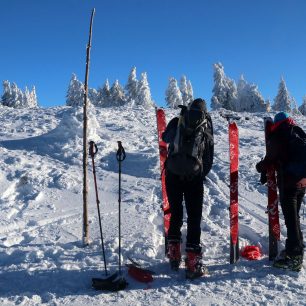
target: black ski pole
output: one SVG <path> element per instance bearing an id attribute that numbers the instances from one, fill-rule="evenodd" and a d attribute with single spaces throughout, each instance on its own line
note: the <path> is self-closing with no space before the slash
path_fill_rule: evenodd
<path id="1" fill-rule="evenodd" d="M 117 291 L 125 289 L 129 285 L 123 276 L 122 278 L 121 267 L 121 212 L 121 162 L 126 158 L 125 152 L 122 146 L 120 141 L 118 141 L 118 150 L 116 156 L 119 163 L 119 201 L 118 199 L 119 205 L 119 271 L 113 274 L 105 279 L 101 278 L 92 278 L 92 287 L 98 290 L 102 290 Z M 102 227 L 100 227 L 101 231 L 101 238 L 102 236 Z M 95 146 L 92 144 L 92 148 Z M 92 152 L 94 154 L 97 152 Z M 96 145 L 95 147 L 97 151 Z M 105 268 L 106 270 L 106 263 Z"/>
<path id="2" fill-rule="evenodd" d="M 121 275 L 121 163 L 126 157 L 125 151 L 122 145 L 121 141 L 118 141 L 118 149 L 116 155 L 117 160 L 119 165 L 119 193 L 118 197 L 119 211 L 119 222 L 118 220 L 119 226 L 119 251 L 118 249 L 119 255 L 119 272 Z"/>
<path id="3" fill-rule="evenodd" d="M 100 211 L 100 203 L 98 195 L 97 184 L 95 167 L 94 158 L 98 151 L 97 145 L 92 141 L 90 141 L 89 146 L 89 153 L 92 159 L 92 163 L 93 169 L 92 168 L 94 179 L 95 191 L 96 195 L 96 199 L 98 215 L 100 231 L 102 245 L 102 249 L 104 264 L 105 273 L 106 277 L 108 275 L 107 268 L 104 244 L 102 227 Z"/>

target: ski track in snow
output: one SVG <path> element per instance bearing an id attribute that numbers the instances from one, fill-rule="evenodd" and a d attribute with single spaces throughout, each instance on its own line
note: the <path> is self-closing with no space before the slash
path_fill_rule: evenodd
<path id="1" fill-rule="evenodd" d="M 2 125 L 0 129 L 0 262 L 0 305 L 108 305 L 300 305 L 305 305 L 306 279 L 304 267 L 300 274 L 274 269 L 268 259 L 268 231 L 266 209 L 266 187 L 259 184 L 259 176 L 256 172 L 255 165 L 265 153 L 263 129 L 263 114 L 241 114 L 242 118 L 238 123 L 240 140 L 239 197 L 239 218 L 240 246 L 260 244 L 265 255 L 258 261 L 239 260 L 235 265 L 229 265 L 229 175 L 227 122 L 216 112 L 212 112 L 215 134 L 215 150 L 214 165 L 204 184 L 204 196 L 202 230 L 203 258 L 209 269 L 209 275 L 194 281 L 185 281 L 183 263 L 179 272 L 172 272 L 164 255 L 164 247 L 159 160 L 157 144 L 155 112 L 136 108 L 107 108 L 91 110 L 89 119 L 92 124 L 89 135 L 97 142 L 99 150 L 95 158 L 102 223 L 108 269 L 111 273 L 118 269 L 118 163 L 116 159 L 117 141 L 121 140 L 127 154 L 126 160 L 122 163 L 122 253 L 123 273 L 129 284 L 126 290 L 116 293 L 99 292 L 91 289 L 91 277 L 104 277 L 100 236 L 93 180 L 91 159 L 89 159 L 89 229 L 91 244 L 83 248 L 82 241 L 82 134 L 81 110 L 67 107 L 59 107 L 44 109 L 20 110 L 1 107 L 0 114 Z M 129 277 L 124 266 L 130 257 L 155 271 L 154 282 L 149 285 L 138 282 Z M 281 213 L 282 237 L 280 246 L 284 247 L 284 222 Z M 171 119 L 179 111 L 167 110 L 167 120 Z M 297 121 L 306 129 L 305 119 L 300 116 Z M 181 231 L 186 235 L 186 221 Z M 305 230 L 303 216 L 301 229 Z"/>

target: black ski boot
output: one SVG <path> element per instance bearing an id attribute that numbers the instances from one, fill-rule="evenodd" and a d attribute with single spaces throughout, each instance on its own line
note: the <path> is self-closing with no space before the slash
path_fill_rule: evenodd
<path id="1" fill-rule="evenodd" d="M 274 267 L 279 268 L 286 269 L 298 272 L 302 269 L 303 261 L 303 256 L 301 255 L 294 255 L 288 256 L 290 255 L 285 255 L 285 257 L 280 257 L 275 260 L 273 264 Z"/>

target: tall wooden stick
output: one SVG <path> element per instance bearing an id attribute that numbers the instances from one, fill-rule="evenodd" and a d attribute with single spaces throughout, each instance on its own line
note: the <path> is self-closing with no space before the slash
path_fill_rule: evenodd
<path id="1" fill-rule="evenodd" d="M 92 28 L 93 20 L 95 12 L 95 9 L 92 10 L 90 25 L 89 35 L 89 39 L 86 50 L 86 68 L 85 79 L 84 92 L 83 115 L 83 244 L 88 246 L 89 242 L 89 238 L 88 217 L 88 176 L 87 178 L 88 170 L 88 156 L 87 133 L 87 120 L 88 122 L 87 113 L 88 87 L 89 66 L 90 62 L 90 52 L 92 36 Z"/>

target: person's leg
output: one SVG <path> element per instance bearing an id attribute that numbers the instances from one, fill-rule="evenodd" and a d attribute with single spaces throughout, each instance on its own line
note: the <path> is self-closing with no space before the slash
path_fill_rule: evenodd
<path id="1" fill-rule="evenodd" d="M 167 172 L 166 177 L 166 188 L 170 209 L 171 214 L 169 231 L 168 232 L 168 240 L 181 240 L 181 229 L 183 222 L 183 186 L 182 182 L 179 177 L 175 175 L 170 172 Z"/>
<path id="2" fill-rule="evenodd" d="M 178 176 L 174 175 L 169 171 L 166 176 L 166 187 L 168 199 L 169 202 L 171 215 L 170 220 L 170 224 L 167 237 L 168 245 L 167 255 L 170 261 L 171 269 L 178 270 L 181 260 L 181 228 L 183 221 L 183 204 L 182 206 L 183 198 L 183 186 L 182 182 Z"/>
<path id="3" fill-rule="evenodd" d="M 187 231 L 186 254 L 186 278 L 191 279 L 195 278 L 200 277 L 208 271 L 202 262 L 202 249 L 200 245 L 201 227 L 202 212 L 203 198 L 203 182 L 201 178 L 197 178 L 186 183 L 185 194 L 185 202 L 187 214 Z"/>
<path id="4" fill-rule="evenodd" d="M 300 221 L 300 215 L 299 215 L 302 203 L 303 203 L 303 199 L 305 195 L 305 190 L 306 188 L 299 188 L 297 194 L 297 214 L 298 218 L 297 222 L 298 222 L 299 233 L 300 233 L 299 239 L 301 242 L 304 249 L 303 237 L 303 234 L 301 230 Z"/>
<path id="5" fill-rule="evenodd" d="M 185 191 L 185 201 L 187 216 L 187 231 L 186 248 L 193 247 L 201 251 L 200 245 L 201 227 L 202 212 L 203 200 L 203 180 L 199 177 L 197 177 L 191 181 L 186 182 Z"/>
<path id="6" fill-rule="evenodd" d="M 284 191 L 281 199 L 282 203 L 281 204 L 287 230 L 286 250 L 286 254 L 290 256 L 291 255 L 302 255 L 303 251 L 303 243 L 301 235 L 300 223 L 299 218 L 299 209 L 301 205 L 300 200 L 300 192 L 296 189 L 289 189 Z"/>

